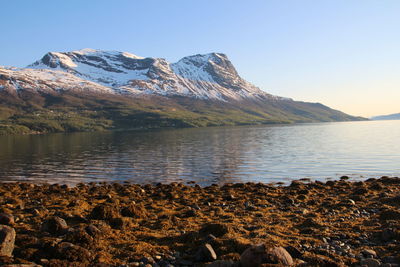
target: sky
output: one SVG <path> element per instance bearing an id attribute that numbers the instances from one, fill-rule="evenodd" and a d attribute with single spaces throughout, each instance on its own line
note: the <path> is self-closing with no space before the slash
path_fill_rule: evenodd
<path id="1" fill-rule="evenodd" d="M 243 78 L 270 93 L 302 101 L 319 102 L 353 115 L 370 116 L 400 112 L 400 0 L 327 0 L 323 1 L 309 0 L 251 0 L 247 1 L 231 0 L 116 0 L 112 1 L 100 0 L 44 0 L 38 1 L 24 0 L 3 0 L 1 5 L 0 28 L 0 65 L 23 67 L 39 59 L 48 51 L 69 51 L 87 48 L 124 51 L 146 57 L 160 57 L 174 62 L 185 56 L 213 52 L 221 52 L 227 55 Z"/>

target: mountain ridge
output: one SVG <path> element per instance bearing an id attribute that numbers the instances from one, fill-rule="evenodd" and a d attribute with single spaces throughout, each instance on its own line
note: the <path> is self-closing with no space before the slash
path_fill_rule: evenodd
<path id="1" fill-rule="evenodd" d="M 217 53 L 199 54 L 185 57 L 174 63 L 170 63 L 162 58 L 140 57 L 127 52 L 105 51 L 90 49 L 84 49 L 70 52 L 49 52 L 41 59 L 28 66 L 28 69 L 46 69 L 66 72 L 88 81 L 94 82 L 112 89 L 117 93 L 134 94 L 143 94 L 177 95 L 207 99 L 217 99 L 223 101 L 231 99 L 254 98 L 269 98 L 277 97 L 269 94 L 249 83 L 239 76 L 233 65 L 225 54 Z"/>
<path id="2" fill-rule="evenodd" d="M 161 58 L 142 57 L 125 52 L 84 49 L 70 52 L 50 52 L 26 68 L 0 67 L 0 133 L 62 132 L 67 131 L 84 131 L 114 129 L 135 129 L 169 127 L 195 127 L 229 125 L 359 120 L 365 119 L 351 116 L 318 103 L 307 103 L 269 94 L 242 78 L 226 55 L 222 53 L 199 54 L 185 57 L 173 64 Z"/>

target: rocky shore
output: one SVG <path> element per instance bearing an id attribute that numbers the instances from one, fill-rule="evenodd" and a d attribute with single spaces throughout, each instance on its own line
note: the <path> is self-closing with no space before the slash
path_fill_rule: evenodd
<path id="1" fill-rule="evenodd" d="M 305 179 L 292 182 L 289 186 L 270 185 L 258 183 L 241 183 L 201 187 L 195 184 L 186 185 L 177 183 L 152 185 L 118 184 L 79 184 L 74 187 L 60 185 L 17 183 L 0 183 L 0 266 L 96 266 L 100 267 L 117 266 L 170 266 L 243 266 L 400 266 L 400 178 L 386 177 L 357 182 L 342 177 L 341 181 L 311 182 Z"/>

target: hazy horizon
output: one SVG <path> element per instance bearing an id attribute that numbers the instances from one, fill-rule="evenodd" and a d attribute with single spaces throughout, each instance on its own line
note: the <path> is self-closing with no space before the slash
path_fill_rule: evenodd
<path id="1" fill-rule="evenodd" d="M 288 97 L 301 101 L 318 102 L 350 114 L 366 117 L 399 113 L 400 87 L 399 67 L 400 63 L 400 35 L 398 31 L 400 24 L 400 1 L 344 1 L 326 2 L 304 1 L 253 1 L 249 3 L 229 1 L 217 1 L 188 2 L 176 1 L 151 1 L 147 2 L 119 1 L 116 5 L 106 1 L 72 1 L 57 3 L 50 1 L 33 2 L 21 1 L 3 2 L 4 13 L 0 19 L 3 26 L 2 41 L 0 45 L 0 65 L 23 67 L 39 59 L 48 51 L 69 51 L 87 48 L 124 51 L 147 57 L 162 57 L 174 62 L 185 56 L 201 53 L 218 52 L 227 54 L 241 76 L 245 79 L 271 94 Z"/>

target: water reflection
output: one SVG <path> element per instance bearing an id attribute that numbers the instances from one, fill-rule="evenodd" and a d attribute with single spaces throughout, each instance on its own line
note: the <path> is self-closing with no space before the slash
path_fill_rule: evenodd
<path id="1" fill-rule="evenodd" d="M 146 132 L 115 132 L 58 134 L 31 136 L 14 136 L 0 137 L 0 179 L 6 181 L 25 180 L 66 183 L 97 181 L 120 181 L 127 180 L 137 183 L 185 181 L 193 180 L 201 184 L 220 183 L 244 181 L 261 181 L 266 182 L 286 180 L 305 177 L 318 178 L 338 177 L 343 174 L 360 176 L 377 175 L 400 175 L 400 144 L 396 141 L 400 136 L 400 122 L 396 122 L 361 122 L 312 124 L 277 126 L 228 127 L 193 129 L 169 130 Z"/>

